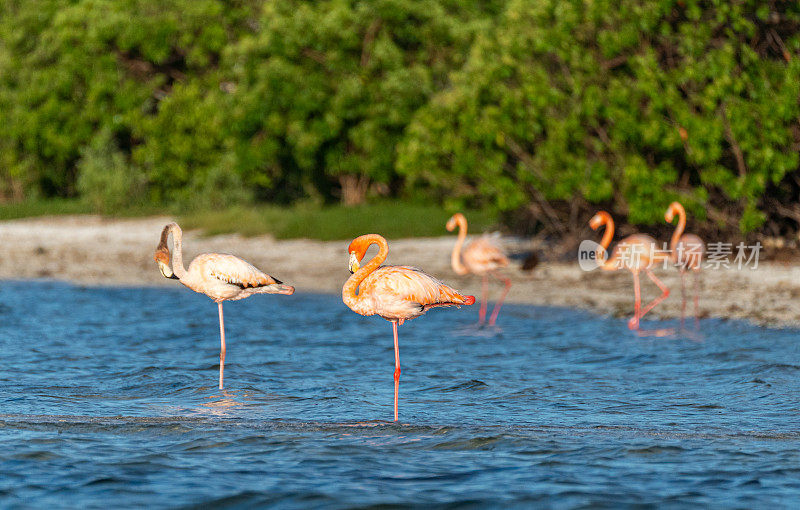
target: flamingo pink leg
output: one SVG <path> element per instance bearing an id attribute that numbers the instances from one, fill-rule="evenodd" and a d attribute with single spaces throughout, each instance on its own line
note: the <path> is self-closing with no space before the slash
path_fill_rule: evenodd
<path id="1" fill-rule="evenodd" d="M 492 276 L 503 282 L 505 286 L 504 290 L 494 308 L 488 323 L 489 326 L 493 326 L 495 323 L 505 298 L 511 287 L 511 282 L 509 278 L 504 277 L 492 272 Z"/>
<path id="2" fill-rule="evenodd" d="M 694 271 L 694 303 L 695 325 L 695 329 L 699 329 L 699 271 Z"/>
<path id="3" fill-rule="evenodd" d="M 222 302 L 218 302 L 219 315 L 220 335 L 221 341 L 220 362 L 219 385 L 219 389 L 223 389 L 223 385 L 224 365 L 226 350 L 225 335 L 224 327 L 223 308 Z"/>
<path id="4" fill-rule="evenodd" d="M 669 289 L 648 269 L 644 269 L 649 278 L 662 290 L 662 294 L 656 298 L 647 305 L 644 308 L 638 316 L 637 323 L 638 328 L 638 320 L 641 318 L 658 304 L 669 296 Z"/>
<path id="5" fill-rule="evenodd" d="M 629 329 L 634 330 L 638 330 L 639 326 L 640 310 L 641 305 L 640 286 L 639 276 L 638 271 L 632 271 L 634 282 L 635 305 L 634 316 L 630 319 L 628 323 Z"/>
<path id="6" fill-rule="evenodd" d="M 487 310 L 488 296 L 488 275 L 484 274 L 482 277 L 482 298 L 480 307 L 479 312 L 479 325 L 484 324 Z"/>
<path id="7" fill-rule="evenodd" d="M 685 326 L 685 316 L 686 300 L 685 277 L 685 271 L 681 269 L 680 273 L 681 277 L 681 319 L 680 324 L 682 331 Z"/>
<path id="8" fill-rule="evenodd" d="M 399 381 L 401 372 L 399 356 L 398 333 L 398 321 L 392 321 L 394 340 L 395 360 L 396 366 L 394 374 L 394 421 L 398 421 L 398 408 L 399 386 Z"/>

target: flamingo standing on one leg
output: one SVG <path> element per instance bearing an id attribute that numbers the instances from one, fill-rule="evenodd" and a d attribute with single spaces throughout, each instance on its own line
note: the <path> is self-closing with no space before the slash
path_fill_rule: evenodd
<path id="1" fill-rule="evenodd" d="M 422 315 L 430 308 L 442 306 L 472 305 L 476 299 L 472 296 L 465 296 L 417 268 L 406 266 L 380 266 L 386 259 L 388 252 L 387 240 L 378 234 L 367 234 L 354 239 L 349 246 L 349 269 L 352 274 L 343 287 L 342 292 L 343 302 L 353 311 L 363 316 L 377 315 L 391 322 L 393 327 L 395 358 L 394 387 L 394 420 L 398 421 L 398 401 L 400 369 L 398 338 L 398 325 L 402 325 L 405 320 L 413 319 Z M 362 268 L 359 264 L 369 247 L 376 243 L 379 248 L 379 253 Z"/>
<path id="2" fill-rule="evenodd" d="M 184 285 L 194 291 L 209 296 L 218 304 L 221 345 L 220 357 L 219 388 L 223 390 L 223 378 L 226 349 L 222 301 L 240 300 L 255 294 L 280 294 L 291 295 L 294 291 L 294 287 L 286 285 L 243 260 L 232 255 L 213 253 L 200 254 L 192 260 L 187 271 L 184 267 L 182 256 L 182 231 L 176 222 L 165 225 L 154 257 L 159 266 L 161 272 L 166 278 L 177 279 Z M 172 232 L 174 248 L 171 268 L 168 239 Z"/>
<path id="3" fill-rule="evenodd" d="M 501 248 L 496 245 L 485 235 L 474 240 L 462 249 L 467 233 L 467 221 L 464 215 L 456 212 L 448 221 L 446 227 L 448 231 L 453 231 L 458 225 L 459 231 L 457 241 L 451 254 L 451 265 L 454 271 L 461 276 L 470 273 L 482 276 L 482 298 L 479 313 L 479 325 L 484 323 L 487 309 L 488 297 L 488 276 L 491 275 L 504 283 L 504 290 L 495 306 L 488 322 L 489 327 L 494 325 L 504 300 L 511 286 L 511 280 L 498 272 L 499 268 L 508 267 L 509 261 Z"/>
<path id="4" fill-rule="evenodd" d="M 681 312 L 681 328 L 684 329 L 685 319 L 686 297 L 685 273 L 690 269 L 694 275 L 694 303 L 695 329 L 699 328 L 699 278 L 704 252 L 704 241 L 695 234 L 683 234 L 686 223 L 686 213 L 683 205 L 676 201 L 670 204 L 665 213 L 665 222 L 672 223 L 675 215 L 678 214 L 678 223 L 671 239 L 670 246 L 672 262 L 678 267 L 681 275 L 681 295 L 682 299 Z"/>
<path id="5" fill-rule="evenodd" d="M 636 234 L 629 236 L 618 242 L 610 258 L 606 255 L 608 247 L 614 235 L 614 223 L 609 213 L 600 210 L 589 222 L 590 227 L 595 230 L 605 225 L 605 231 L 600 244 L 603 250 L 596 250 L 596 256 L 600 267 L 604 270 L 614 271 L 624 267 L 631 271 L 634 279 L 635 307 L 635 313 L 628 323 L 629 329 L 638 331 L 641 318 L 658 304 L 669 296 L 669 289 L 652 273 L 651 268 L 655 263 L 663 261 L 669 256 L 658 251 L 656 242 L 652 237 L 642 234 Z M 639 274 L 642 270 L 658 287 L 663 293 L 653 300 L 642 309 L 641 302 Z M 653 334 L 660 335 L 671 334 L 672 330 L 656 330 Z"/>

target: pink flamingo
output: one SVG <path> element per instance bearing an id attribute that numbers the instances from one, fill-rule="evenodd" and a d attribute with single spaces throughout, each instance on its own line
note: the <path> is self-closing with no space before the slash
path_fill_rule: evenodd
<path id="1" fill-rule="evenodd" d="M 681 312 L 681 328 L 684 328 L 685 321 L 686 293 L 685 276 L 687 271 L 691 270 L 694 275 L 694 304 L 695 328 L 699 328 L 699 278 L 704 252 L 704 242 L 699 236 L 692 234 L 683 234 L 686 223 L 686 213 L 684 207 L 677 201 L 671 203 L 665 213 L 665 222 L 672 223 L 676 213 L 678 217 L 678 224 L 670 241 L 671 260 L 679 269 L 681 276 L 681 295 L 682 299 Z"/>
<path id="2" fill-rule="evenodd" d="M 642 234 L 636 234 L 629 236 L 618 242 L 613 251 L 611 257 L 606 259 L 607 250 L 614 234 L 614 223 L 609 213 L 600 210 L 589 222 L 590 227 L 595 230 L 605 225 L 605 231 L 600 244 L 601 249 L 595 251 L 599 266 L 604 270 L 612 271 L 624 268 L 630 270 L 634 278 L 635 310 L 634 316 L 628 322 L 629 329 L 638 331 L 641 318 L 653 308 L 669 296 L 669 289 L 652 273 L 651 268 L 655 263 L 662 262 L 669 256 L 658 251 L 656 242 L 652 237 Z M 641 301 L 639 274 L 642 270 L 658 287 L 663 293 L 641 309 Z M 654 334 L 661 335 L 670 334 L 672 330 L 656 330 Z"/>
<path id="3" fill-rule="evenodd" d="M 349 269 L 352 274 L 343 287 L 342 292 L 343 302 L 353 311 L 363 316 L 377 315 L 391 322 L 393 328 L 395 357 L 394 388 L 394 420 L 398 421 L 398 401 L 400 369 L 398 338 L 398 325 L 402 325 L 404 321 L 416 318 L 424 314 L 428 309 L 441 306 L 472 305 L 476 299 L 472 296 L 465 296 L 428 274 L 417 268 L 406 266 L 380 266 L 386 259 L 388 252 L 387 240 L 378 234 L 367 234 L 354 239 L 349 246 Z M 379 248 L 379 253 L 362 268 L 359 264 L 369 247 L 376 243 Z"/>
<path id="4" fill-rule="evenodd" d="M 278 294 L 291 295 L 294 291 L 294 287 L 286 285 L 243 260 L 232 255 L 213 253 L 200 254 L 191 261 L 188 271 L 184 268 L 182 254 L 182 231 L 177 223 L 172 222 L 164 227 L 154 258 L 164 277 L 178 280 L 185 286 L 196 292 L 204 294 L 213 299 L 218 305 L 221 343 L 219 381 L 219 388 L 223 390 L 223 378 L 226 349 L 223 312 L 223 302 L 243 299 L 255 294 Z M 170 267 L 170 253 L 167 240 L 172 232 L 174 245 L 172 267 Z"/>
<path id="5" fill-rule="evenodd" d="M 496 245 L 485 235 L 474 240 L 462 249 L 467 233 L 467 221 L 464 215 L 456 212 L 448 221 L 446 227 L 448 231 L 452 231 L 458 226 L 458 238 L 451 254 L 451 265 L 456 274 L 463 275 L 470 273 L 482 276 L 482 298 L 479 313 L 479 325 L 484 323 L 487 309 L 488 297 L 488 276 L 491 275 L 504 283 L 504 290 L 495 306 L 488 322 L 489 327 L 494 325 L 504 300 L 511 286 L 510 279 L 498 273 L 499 268 L 508 267 L 509 261 L 501 248 Z"/>

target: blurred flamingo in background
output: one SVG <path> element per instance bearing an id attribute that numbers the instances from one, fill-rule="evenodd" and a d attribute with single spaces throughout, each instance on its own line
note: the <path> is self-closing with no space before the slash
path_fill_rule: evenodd
<path id="1" fill-rule="evenodd" d="M 652 237 L 642 234 L 636 234 L 629 236 L 618 242 L 611 256 L 607 258 L 607 250 L 614 234 L 614 223 L 610 214 L 604 211 L 600 211 L 588 222 L 593 231 L 605 225 L 605 231 L 600 244 L 602 251 L 599 249 L 595 252 L 599 266 L 604 270 L 612 271 L 624 268 L 630 270 L 634 278 L 635 310 L 634 316 L 628 321 L 628 328 L 638 331 L 641 318 L 658 304 L 669 296 L 669 289 L 652 273 L 651 268 L 654 264 L 668 259 L 669 255 L 658 251 L 656 241 Z M 639 274 L 642 270 L 658 287 L 663 293 L 641 309 L 641 301 Z M 665 329 L 646 332 L 660 336 L 673 333 L 671 329 Z"/>
<path id="2" fill-rule="evenodd" d="M 684 207 L 677 201 L 671 203 L 665 213 L 665 222 L 672 223 L 676 213 L 678 217 L 678 224 L 670 241 L 671 260 L 679 269 L 681 276 L 681 296 L 682 300 L 681 311 L 681 328 L 684 328 L 686 301 L 685 277 L 686 271 L 691 270 L 694 275 L 694 304 L 695 328 L 699 328 L 699 278 L 704 252 L 704 241 L 695 234 L 683 234 L 686 223 L 686 215 Z"/>
<path id="3" fill-rule="evenodd" d="M 509 263 L 508 259 L 500 247 L 493 243 L 489 236 L 484 235 L 472 241 L 462 249 L 467 233 L 467 221 L 464 215 L 456 212 L 448 221 L 446 227 L 448 231 L 453 231 L 458 225 L 459 231 L 457 241 L 451 254 L 451 265 L 456 274 L 463 275 L 470 273 L 482 276 L 482 298 L 479 313 L 479 324 L 484 324 L 488 301 L 488 276 L 491 275 L 504 283 L 504 289 L 492 312 L 488 324 L 490 326 L 494 325 L 504 300 L 511 286 L 511 280 L 497 272 L 500 268 L 507 267 Z"/>
<path id="4" fill-rule="evenodd" d="M 394 387 L 394 420 L 398 421 L 398 401 L 400 369 L 398 338 L 398 328 L 403 322 L 421 316 L 432 307 L 470 305 L 476 300 L 473 296 L 464 296 L 432 276 L 417 268 L 406 266 L 380 266 L 386 259 L 388 252 L 387 240 L 378 234 L 367 234 L 354 239 L 349 246 L 349 269 L 352 274 L 343 287 L 342 292 L 343 302 L 353 311 L 363 316 L 377 315 L 391 322 L 393 327 L 395 358 Z M 363 267 L 358 266 L 369 247 L 375 243 L 379 248 L 379 253 Z"/>
<path id="5" fill-rule="evenodd" d="M 182 231 L 177 223 L 172 222 L 164 227 L 154 258 L 164 277 L 178 280 L 193 291 L 207 295 L 218 304 L 221 345 L 220 357 L 219 388 L 223 390 L 223 378 L 226 349 L 222 301 L 240 300 L 255 294 L 280 294 L 291 295 L 294 291 L 294 287 L 286 285 L 243 260 L 232 255 L 213 253 L 200 254 L 191 261 L 188 271 L 184 268 L 182 254 Z M 173 236 L 172 266 L 170 266 L 170 253 L 167 241 L 171 232 Z"/>

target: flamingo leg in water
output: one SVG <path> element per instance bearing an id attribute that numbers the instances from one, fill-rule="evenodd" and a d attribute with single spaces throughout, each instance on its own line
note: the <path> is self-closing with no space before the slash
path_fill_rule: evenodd
<path id="1" fill-rule="evenodd" d="M 644 308 L 639 316 L 640 319 L 647 313 L 657 305 L 669 296 L 670 291 L 652 272 L 650 269 L 645 269 L 645 271 L 648 276 L 659 288 L 663 292 L 660 296 L 656 298 L 652 301 L 646 306 Z"/>
<path id="2" fill-rule="evenodd" d="M 662 294 L 644 307 L 639 315 L 639 320 L 641 318 L 658 304 L 669 296 L 669 289 L 648 269 L 644 269 L 649 278 L 662 290 Z M 641 336 L 653 336 L 662 337 L 671 335 L 675 333 L 674 328 L 669 328 L 643 331 L 645 330 L 638 330 L 638 323 L 637 326 L 637 333 Z"/>
<path id="3" fill-rule="evenodd" d="M 640 284 L 638 271 L 632 271 L 633 276 L 634 280 L 634 289 L 635 305 L 634 316 L 630 319 L 628 323 L 629 329 L 634 330 L 638 330 L 639 326 L 640 310 L 641 303 L 640 288 Z"/>
<path id="4" fill-rule="evenodd" d="M 685 326 L 685 314 L 686 304 L 685 271 L 681 269 L 680 271 L 681 279 L 681 312 L 680 325 L 682 331 Z"/>
<path id="5" fill-rule="evenodd" d="M 488 323 L 489 327 L 494 325 L 499 314 L 500 309 L 508 292 L 509 292 L 511 285 L 510 279 L 503 276 L 501 276 L 494 272 L 490 273 L 497 279 L 503 282 L 505 286 L 504 290 L 494 308 Z"/>
<path id="6" fill-rule="evenodd" d="M 699 329 L 699 279 L 700 273 L 696 269 L 694 272 L 694 305 L 695 325 L 695 329 Z"/>
<path id="7" fill-rule="evenodd" d="M 488 275 L 484 274 L 482 277 L 482 297 L 481 304 L 479 312 L 479 325 L 484 324 L 487 310 L 488 296 Z"/>
<path id="8" fill-rule="evenodd" d="M 398 321 L 392 321 L 394 339 L 395 361 L 396 366 L 394 374 L 394 421 L 398 421 L 398 407 L 399 385 L 399 380 L 401 372 L 399 356 L 398 333 Z"/>
<path id="9" fill-rule="evenodd" d="M 223 385 L 224 365 L 226 350 L 225 336 L 224 325 L 223 310 L 223 306 L 222 302 L 218 302 L 219 315 L 220 335 L 221 341 L 220 362 L 219 385 L 219 389 L 223 389 Z"/>

